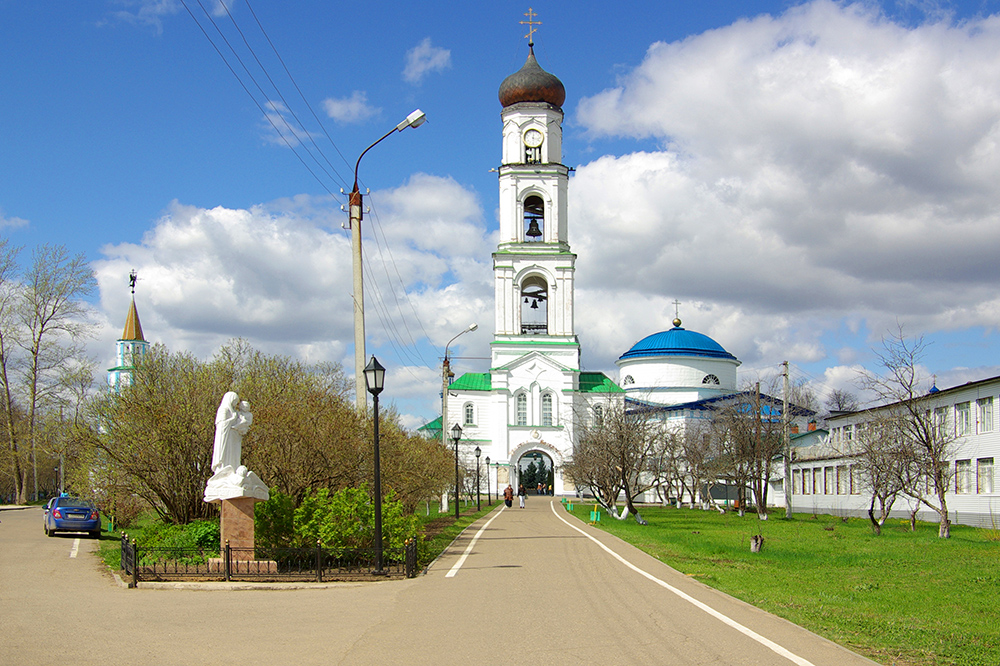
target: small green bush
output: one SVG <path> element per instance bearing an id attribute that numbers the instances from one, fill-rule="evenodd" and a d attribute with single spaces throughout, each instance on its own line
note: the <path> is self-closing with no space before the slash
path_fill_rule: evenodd
<path id="1" fill-rule="evenodd" d="M 324 489 L 308 492 L 299 507 L 294 508 L 292 498 L 277 492 L 272 493 L 271 499 L 256 506 L 255 519 L 255 531 L 258 547 L 283 547 L 287 546 L 310 547 L 318 543 L 327 548 L 370 548 L 374 546 L 374 504 L 367 487 L 358 488 L 347 488 L 334 492 Z M 386 549 L 402 548 L 406 540 L 418 537 L 419 519 L 413 515 L 405 515 L 402 504 L 391 490 L 384 497 L 382 507 L 382 523 Z"/>

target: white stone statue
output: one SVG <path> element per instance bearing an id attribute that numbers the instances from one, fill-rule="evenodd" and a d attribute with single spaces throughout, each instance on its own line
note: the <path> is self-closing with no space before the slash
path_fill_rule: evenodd
<path id="1" fill-rule="evenodd" d="M 225 394 L 217 411 L 215 423 L 216 428 L 211 468 L 214 474 L 207 482 L 204 498 L 205 502 L 219 502 L 226 499 L 248 497 L 263 500 L 269 499 L 269 490 L 256 474 L 247 470 L 241 463 L 242 445 L 242 438 L 247 432 L 252 422 L 249 402 L 241 401 L 235 392 L 230 391 Z"/>

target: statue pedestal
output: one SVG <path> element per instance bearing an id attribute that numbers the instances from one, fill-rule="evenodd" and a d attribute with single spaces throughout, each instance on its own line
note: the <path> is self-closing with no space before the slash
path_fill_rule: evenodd
<path id="1" fill-rule="evenodd" d="M 227 541 L 232 549 L 236 549 L 231 556 L 235 560 L 254 560 L 254 504 L 259 501 L 251 496 L 221 500 L 221 545 L 223 549 Z"/>
<path id="2" fill-rule="evenodd" d="M 277 563 L 272 560 L 256 560 L 254 549 L 254 505 L 261 500 L 253 497 L 241 497 L 237 498 L 221 500 L 221 537 L 220 552 L 224 554 L 227 540 L 231 550 L 230 566 L 232 574 L 258 574 L 277 573 Z M 211 558 L 209 562 L 209 571 L 224 571 L 223 558 Z"/>
<path id="3" fill-rule="evenodd" d="M 219 553 L 225 554 L 227 540 L 230 548 L 230 573 L 234 575 L 243 574 L 269 574 L 278 573 L 278 563 L 273 560 L 257 560 L 254 552 L 253 533 L 253 505 L 262 500 L 253 497 L 238 497 L 222 501 L 222 518 L 221 523 L 222 541 Z M 224 572 L 226 567 L 223 557 L 208 559 L 208 570 L 214 572 Z"/>

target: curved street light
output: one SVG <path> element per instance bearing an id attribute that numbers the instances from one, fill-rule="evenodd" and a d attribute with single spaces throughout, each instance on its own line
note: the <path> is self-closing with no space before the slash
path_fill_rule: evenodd
<path id="1" fill-rule="evenodd" d="M 444 430 L 448 417 L 447 409 L 449 380 L 451 375 L 450 366 L 450 360 L 448 354 L 450 344 L 463 334 L 477 330 L 479 324 L 473 323 L 451 338 L 446 345 L 444 349 L 444 357 L 442 371 L 442 444 L 447 447 L 448 439 L 448 433 Z"/>
<path id="2" fill-rule="evenodd" d="M 366 409 L 364 370 L 365 366 L 365 335 L 362 266 L 361 221 L 363 217 L 363 197 L 358 188 L 358 171 L 361 160 L 368 151 L 394 132 L 410 127 L 418 127 L 426 121 L 425 114 L 418 109 L 407 116 L 404 120 L 365 149 L 358 158 L 355 168 L 353 188 L 349 198 L 349 216 L 352 240 L 355 352 L 356 398 L 357 407 L 361 412 Z"/>

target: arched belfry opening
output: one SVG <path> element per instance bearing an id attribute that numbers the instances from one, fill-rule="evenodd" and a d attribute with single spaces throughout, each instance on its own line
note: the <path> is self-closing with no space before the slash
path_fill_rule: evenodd
<path id="1" fill-rule="evenodd" d="M 521 328 L 521 333 L 525 335 L 545 335 L 548 331 L 548 285 L 544 278 L 537 276 L 530 276 L 522 282 L 520 294 Z"/>
<path id="2" fill-rule="evenodd" d="M 523 205 L 524 237 L 524 242 L 542 242 L 544 237 L 544 201 L 539 195 L 531 195 L 526 198 Z"/>

